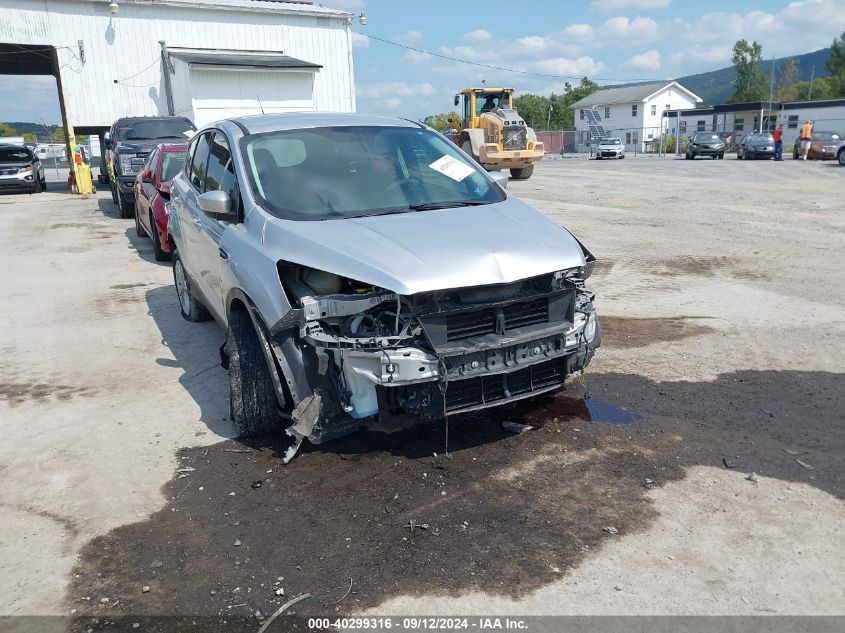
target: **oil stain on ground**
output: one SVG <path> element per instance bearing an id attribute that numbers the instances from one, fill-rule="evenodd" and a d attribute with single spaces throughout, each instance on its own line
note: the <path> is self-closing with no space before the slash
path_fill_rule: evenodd
<path id="1" fill-rule="evenodd" d="M 255 610 L 271 614 L 286 598 L 274 594 L 282 586 L 288 598 L 307 591 L 312 597 L 296 606 L 296 617 L 371 608 L 396 595 L 455 594 L 476 590 L 516 597 L 553 582 L 612 537 L 602 528 L 613 525 L 622 535 L 648 529 L 656 515 L 643 482 L 647 477 L 659 485 L 681 478 L 688 465 L 722 466 L 725 458 L 739 471 L 805 482 L 845 499 L 845 436 L 841 412 L 845 407 L 845 386 L 840 375 L 817 372 L 745 372 L 722 375 L 716 382 L 656 382 L 626 374 L 593 374 L 589 385 L 596 399 L 645 417 L 633 425 L 589 422 L 589 409 L 577 392 L 493 410 L 489 415 L 454 416 L 450 422 L 451 458 L 444 455 L 444 428 L 440 424 L 395 436 L 362 433 L 303 452 L 287 467 L 278 459 L 283 446 L 271 440 L 246 444 L 234 441 L 180 451 L 175 477 L 164 488 L 168 504 L 146 521 L 118 528 L 88 543 L 72 576 L 68 608 L 79 609 L 78 630 L 99 629 L 93 618 L 173 614 L 210 616 L 212 622 L 228 621 L 226 630 L 256 630 Z M 534 424 L 536 429 L 516 436 L 503 431 L 503 419 Z M 286 628 L 306 629 L 304 622 L 286 617 Z M 795 461 L 795 453 L 814 468 L 809 471 Z M 145 621 L 145 630 L 155 630 L 155 620 Z"/>
<path id="2" fill-rule="evenodd" d="M 760 279 L 768 277 L 765 273 L 743 264 L 735 258 L 722 256 L 681 256 L 672 258 L 653 260 L 646 260 L 637 262 L 638 266 L 647 273 L 670 277 L 685 276 L 714 277 L 718 275 L 730 276 L 739 279 Z"/>
<path id="3" fill-rule="evenodd" d="M 696 317 L 686 316 L 662 318 L 642 318 L 601 315 L 599 319 L 602 331 L 602 345 L 611 348 L 632 348 L 641 347 L 655 343 L 680 341 L 687 338 L 709 334 L 715 332 L 714 328 L 700 322 L 708 317 Z"/>

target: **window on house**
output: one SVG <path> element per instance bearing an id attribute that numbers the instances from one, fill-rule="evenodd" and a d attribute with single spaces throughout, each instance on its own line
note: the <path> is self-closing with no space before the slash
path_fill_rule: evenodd
<path id="1" fill-rule="evenodd" d="M 706 122 L 703 120 L 699 120 L 697 123 L 697 131 L 701 132 L 705 131 L 706 126 Z"/>
<path id="2" fill-rule="evenodd" d="M 657 115 L 656 114 L 656 104 L 655 106 L 654 104 L 650 106 L 650 114 L 653 116 Z"/>
<path id="3" fill-rule="evenodd" d="M 582 108 L 580 111 L 579 109 L 580 116 L 580 120 L 584 120 L 585 118 L 584 111 Z"/>
<path id="4" fill-rule="evenodd" d="M 631 132 L 627 132 L 626 135 L 626 144 L 631 144 L 632 140 L 632 137 Z"/>
<path id="5" fill-rule="evenodd" d="M 735 118 L 734 123 L 734 131 L 743 131 L 744 127 L 744 118 Z"/>
<path id="6" fill-rule="evenodd" d="M 753 127 L 752 132 L 756 132 L 759 128 L 758 129 L 759 121 L 759 117 L 755 116 L 753 120 Z"/>
<path id="7" fill-rule="evenodd" d="M 610 107 L 606 106 L 604 109 L 604 118 L 606 119 L 610 118 Z"/>
<path id="8" fill-rule="evenodd" d="M 633 104 L 632 107 L 632 116 L 635 117 L 638 115 L 638 106 L 637 104 Z"/>
<path id="9" fill-rule="evenodd" d="M 682 133 L 680 134 L 686 133 L 687 129 L 687 121 L 682 120 L 679 124 L 679 133 Z"/>
<path id="10" fill-rule="evenodd" d="M 787 127 L 791 129 L 796 129 L 798 126 L 798 119 L 799 119 L 798 115 L 790 115 L 789 114 L 788 119 Z"/>

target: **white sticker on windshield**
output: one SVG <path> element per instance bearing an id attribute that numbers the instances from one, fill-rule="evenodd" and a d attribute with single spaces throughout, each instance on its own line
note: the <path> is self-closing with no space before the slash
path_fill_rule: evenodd
<path id="1" fill-rule="evenodd" d="M 429 165 L 429 167 L 437 171 L 458 182 L 462 181 L 476 170 L 453 157 L 444 155 L 439 159 Z"/>

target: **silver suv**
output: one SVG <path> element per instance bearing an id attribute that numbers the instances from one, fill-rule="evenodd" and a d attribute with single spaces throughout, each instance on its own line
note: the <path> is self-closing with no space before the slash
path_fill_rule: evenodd
<path id="1" fill-rule="evenodd" d="M 228 332 L 221 354 L 229 372 L 231 413 L 237 434 L 244 436 L 284 429 L 295 439 L 285 459 L 292 457 L 304 438 L 318 444 L 377 422 L 380 429 L 403 426 L 413 419 L 437 420 L 453 414 L 482 409 L 561 389 L 567 375 L 584 369 L 602 340 L 590 290 L 585 285 L 595 259 L 568 231 L 506 192 L 506 176 L 490 174 L 436 131 L 405 120 L 337 114 L 281 114 L 228 119 L 202 129 L 191 142 L 184 170 L 173 181 L 168 215 L 175 283 L 183 317 L 192 322 L 214 317 Z"/>

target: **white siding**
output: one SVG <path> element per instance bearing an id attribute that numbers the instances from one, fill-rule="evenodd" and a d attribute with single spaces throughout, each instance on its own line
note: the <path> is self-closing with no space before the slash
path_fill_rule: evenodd
<path id="1" fill-rule="evenodd" d="M 122 2 L 117 18 L 110 15 L 107 2 L 84 0 L 0 0 L 0 42 L 56 46 L 58 50 L 64 99 L 69 123 L 75 126 L 109 126 L 119 116 L 167 114 L 167 109 L 160 56 L 159 40 L 164 40 L 169 47 L 274 51 L 323 66 L 313 77 L 313 108 L 324 111 L 350 112 L 355 110 L 350 28 L 346 15 L 313 16 L 264 11 Z M 174 96 L 184 102 L 185 85 L 173 77 Z M 78 39 L 83 41 L 86 60 L 84 65 L 78 58 Z M 282 82 L 290 77 L 286 74 L 268 75 Z M 299 94 L 301 78 L 296 78 L 293 92 Z M 286 91 L 280 87 L 275 97 L 283 97 Z"/>

